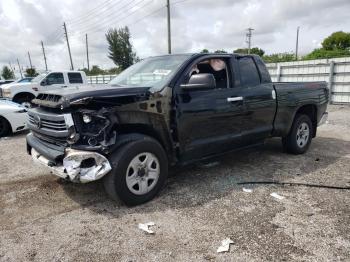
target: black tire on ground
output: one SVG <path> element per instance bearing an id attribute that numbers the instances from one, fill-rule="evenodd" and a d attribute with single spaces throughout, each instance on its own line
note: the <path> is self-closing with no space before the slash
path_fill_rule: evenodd
<path id="1" fill-rule="evenodd" d="M 131 142 L 118 149 L 116 152 L 112 153 L 109 158 L 112 168 L 111 172 L 104 177 L 104 186 L 107 193 L 114 200 L 118 201 L 118 198 L 123 201 L 126 205 L 131 206 L 142 204 L 153 199 L 162 188 L 166 181 L 168 173 L 168 161 L 166 153 L 161 145 L 154 139 L 146 136 L 142 139 Z M 130 172 L 131 161 L 141 154 L 149 153 L 157 158 L 159 165 L 158 167 L 160 171 L 159 174 L 158 179 L 153 181 L 147 179 L 148 172 L 146 176 L 147 184 L 151 181 L 151 185 L 154 182 L 153 188 L 148 192 L 141 195 L 133 193 L 129 188 L 127 184 L 127 176 L 132 177 L 126 172 Z"/>
<path id="2" fill-rule="evenodd" d="M 11 127 L 9 123 L 5 118 L 1 117 L 0 118 L 0 137 L 2 137 L 8 135 L 11 131 Z"/>
<path id="3" fill-rule="evenodd" d="M 284 148 L 288 153 L 297 154 L 301 154 L 305 153 L 308 149 L 311 143 L 313 131 L 313 126 L 310 117 L 306 115 L 302 114 L 296 115 L 289 133 L 286 137 L 282 138 L 282 143 Z"/>
<path id="4" fill-rule="evenodd" d="M 32 105 L 31 101 L 35 98 L 33 95 L 24 95 L 14 99 L 14 103 L 15 102 L 22 105 L 26 107 L 31 107 Z"/>

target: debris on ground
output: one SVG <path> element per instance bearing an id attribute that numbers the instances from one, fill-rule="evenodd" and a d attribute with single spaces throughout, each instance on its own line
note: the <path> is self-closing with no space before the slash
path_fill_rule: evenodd
<path id="1" fill-rule="evenodd" d="M 274 192 L 269 195 L 279 200 L 281 200 L 285 198 L 285 197 L 278 194 Z"/>
<path id="2" fill-rule="evenodd" d="M 216 161 L 215 162 L 211 162 L 201 165 L 201 167 L 208 168 L 210 168 L 218 166 L 220 163 L 221 162 Z"/>
<path id="3" fill-rule="evenodd" d="M 154 231 L 150 230 L 149 228 L 150 226 L 154 226 L 156 224 L 153 222 L 149 222 L 144 224 L 140 223 L 138 224 L 138 228 L 150 234 L 154 234 Z"/>
<path id="4" fill-rule="evenodd" d="M 253 189 L 245 188 L 243 188 L 243 191 L 247 193 L 252 193 L 253 191 Z"/>
<path id="5" fill-rule="evenodd" d="M 235 243 L 229 238 L 225 238 L 227 239 L 222 240 L 221 245 L 217 250 L 217 253 L 226 252 L 228 252 L 230 248 L 230 244 L 231 244 Z"/>

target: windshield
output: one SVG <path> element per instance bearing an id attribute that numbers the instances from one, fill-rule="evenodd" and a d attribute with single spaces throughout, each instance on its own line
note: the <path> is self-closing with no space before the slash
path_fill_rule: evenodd
<path id="1" fill-rule="evenodd" d="M 39 82 L 49 73 L 43 73 L 41 74 L 40 74 L 34 78 L 33 77 L 32 82 Z"/>
<path id="2" fill-rule="evenodd" d="M 187 55 L 176 55 L 172 56 L 152 57 L 141 61 L 133 65 L 125 70 L 110 82 L 109 84 L 124 87 L 151 87 L 157 90 L 161 89 L 177 70 L 182 63 L 187 60 L 191 56 Z"/>

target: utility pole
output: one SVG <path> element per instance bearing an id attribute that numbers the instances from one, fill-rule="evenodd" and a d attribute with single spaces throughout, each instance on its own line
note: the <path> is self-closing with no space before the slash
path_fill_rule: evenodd
<path id="1" fill-rule="evenodd" d="M 248 54 L 250 54 L 251 44 L 252 31 L 254 30 L 253 28 L 249 28 L 247 29 L 246 38 L 246 42 L 248 45 Z"/>
<path id="2" fill-rule="evenodd" d="M 88 44 L 88 37 L 86 33 L 86 47 L 87 61 L 87 68 L 89 72 L 89 59 Z"/>
<path id="3" fill-rule="evenodd" d="M 45 52 L 43 41 L 41 41 L 42 49 L 44 58 L 46 71 L 48 71 L 47 62 Z"/>
<path id="4" fill-rule="evenodd" d="M 64 26 L 65 35 L 67 43 L 67 45 L 69 53 L 70 60 L 71 66 L 71 70 L 74 70 L 72 59 L 70 47 L 69 42 L 67 30 L 65 22 L 64 21 L 63 28 Z"/>
<path id="5" fill-rule="evenodd" d="M 170 13 L 170 0 L 167 0 L 167 6 L 166 4 L 167 10 L 167 25 L 168 41 L 168 54 L 171 54 L 171 30 Z"/>
<path id="6" fill-rule="evenodd" d="M 30 64 L 30 68 L 33 69 L 33 68 L 30 55 L 29 50 L 28 52 L 28 56 Z"/>
<path id="7" fill-rule="evenodd" d="M 18 58 L 17 57 L 17 62 L 19 69 L 21 77 L 22 79 L 23 77 L 22 72 L 19 62 Z"/>
<path id="8" fill-rule="evenodd" d="M 300 27 L 298 25 L 297 29 L 296 42 L 295 58 L 297 61 L 298 59 L 298 49 L 299 35 L 299 31 Z"/>

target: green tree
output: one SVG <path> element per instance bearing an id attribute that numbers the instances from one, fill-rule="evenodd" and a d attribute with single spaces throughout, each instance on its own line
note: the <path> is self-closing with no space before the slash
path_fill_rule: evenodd
<path id="1" fill-rule="evenodd" d="M 265 51 L 264 50 L 257 47 L 254 47 L 250 49 L 250 54 L 253 54 L 258 55 L 262 57 L 265 53 Z M 248 54 L 248 48 L 239 48 L 235 50 L 234 49 L 233 53 Z"/>
<path id="2" fill-rule="evenodd" d="M 291 61 L 295 61 L 295 54 L 291 53 L 275 53 L 277 54 L 265 55 L 261 58 L 267 63 L 287 62 Z"/>
<path id="3" fill-rule="evenodd" d="M 350 56 L 350 50 L 335 49 L 333 50 L 327 50 L 323 48 L 317 48 L 319 49 L 315 49 L 310 53 L 303 57 L 303 60 L 323 59 L 326 58 L 334 58 L 339 57 Z"/>
<path id="4" fill-rule="evenodd" d="M 105 74 L 105 71 L 102 69 L 97 65 L 93 65 L 89 72 L 89 75 L 100 75 Z"/>
<path id="5" fill-rule="evenodd" d="M 108 57 L 113 61 L 115 65 L 123 70 L 127 68 L 137 60 L 136 53 L 132 51 L 134 50 L 130 41 L 130 33 L 128 27 L 117 29 L 109 29 L 106 35 L 105 35 L 109 46 L 108 49 L 109 50 Z"/>
<path id="6" fill-rule="evenodd" d="M 199 53 L 209 53 L 209 50 L 208 49 L 204 49 Z"/>
<path id="7" fill-rule="evenodd" d="M 349 49 L 350 47 L 350 33 L 346 33 L 341 31 L 339 31 L 331 34 L 331 35 L 324 39 L 324 40 L 322 43 L 322 45 L 323 49 L 328 50 L 342 50 Z"/>
<path id="8" fill-rule="evenodd" d="M 15 77 L 15 76 L 12 70 L 7 66 L 3 66 L 2 73 L 3 74 L 1 74 L 4 79 L 14 79 Z"/>
<path id="9" fill-rule="evenodd" d="M 35 68 L 27 68 L 25 71 L 25 76 L 28 77 L 34 77 L 38 75 L 38 73 L 37 73 Z"/>
<path id="10" fill-rule="evenodd" d="M 217 50 L 213 52 L 216 53 L 220 53 L 218 54 L 222 53 L 226 53 L 228 52 L 222 49 L 221 50 Z"/>

